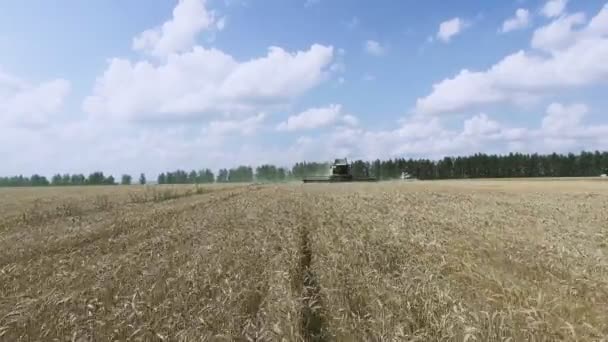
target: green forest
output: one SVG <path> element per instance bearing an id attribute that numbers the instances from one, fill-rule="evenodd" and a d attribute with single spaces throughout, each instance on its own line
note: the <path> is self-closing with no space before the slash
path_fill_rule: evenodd
<path id="1" fill-rule="evenodd" d="M 350 162 L 353 175 L 357 177 L 374 177 L 380 180 L 387 180 L 399 178 L 402 172 L 408 172 L 412 177 L 424 180 L 441 179 L 533 177 L 576 177 L 597 176 L 608 173 L 608 152 L 595 151 L 576 154 L 549 154 L 545 155 L 513 153 L 502 155 L 477 154 L 463 157 L 446 157 L 440 160 L 399 158 L 384 160 L 366 161 L 358 160 Z M 255 182 L 277 182 L 297 180 L 307 176 L 323 175 L 327 173 L 330 164 L 317 162 L 298 162 L 290 168 L 271 165 L 261 165 L 255 168 L 248 166 L 240 166 L 235 168 L 218 170 L 217 175 L 209 169 L 187 171 L 181 170 L 164 172 L 157 176 L 157 184 L 189 184 Z M 56 174 L 49 180 L 44 176 L 35 174 L 30 177 L 22 176 L 0 177 L 0 186 L 5 187 L 30 186 L 115 185 L 119 184 L 126 185 L 132 184 L 132 175 L 122 175 L 119 182 L 111 175 L 106 175 L 102 172 L 94 172 L 87 176 L 80 174 Z M 137 183 L 142 184 L 148 183 L 143 172 L 139 177 Z"/>

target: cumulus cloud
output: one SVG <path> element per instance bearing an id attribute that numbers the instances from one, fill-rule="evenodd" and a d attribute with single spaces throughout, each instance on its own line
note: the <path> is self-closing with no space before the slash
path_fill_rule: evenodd
<path id="1" fill-rule="evenodd" d="M 540 12 L 543 15 L 548 18 L 552 18 L 561 15 L 564 11 L 566 7 L 568 0 L 550 0 L 545 3 Z"/>
<path id="2" fill-rule="evenodd" d="M 128 60 L 116 58 L 111 60 L 107 70 L 97 79 L 93 94 L 84 100 L 84 110 L 91 114 L 132 120 L 153 119 L 157 118 L 176 119 L 210 113 L 241 112 L 250 112 L 267 105 L 284 103 L 317 85 L 325 79 L 328 67 L 332 60 L 333 48 L 315 44 L 305 51 L 290 53 L 278 47 L 271 47 L 266 56 L 243 62 L 239 62 L 229 55 L 215 49 L 206 49 L 197 45 L 191 52 L 170 56 L 165 63 L 157 65 L 147 61 L 132 62 Z"/>
<path id="3" fill-rule="evenodd" d="M 547 107 L 545 115 L 537 127 L 513 127 L 491 119 L 488 115 L 481 113 L 464 120 L 461 127 L 448 128 L 444 119 L 437 117 L 426 117 L 412 116 L 402 120 L 398 128 L 387 130 L 367 130 L 361 127 L 341 127 L 328 132 L 315 139 L 308 137 L 298 140 L 291 151 L 310 159 L 315 153 L 320 153 L 316 159 L 330 158 L 336 155 L 343 155 L 350 158 L 360 158 L 369 160 L 377 158 L 409 157 L 416 158 L 441 158 L 447 155 L 463 155 L 481 152 L 490 153 L 508 153 L 513 151 L 532 153 L 570 152 L 608 147 L 608 125 L 593 125 L 584 123 L 584 118 L 589 109 L 583 104 L 568 104 L 552 103 Z"/>
<path id="4" fill-rule="evenodd" d="M 88 116 L 81 118 L 70 115 L 59 121 L 50 115 L 60 113 L 69 89 L 69 82 L 60 79 L 37 83 L 30 83 L 0 71 L 0 153 L 11 162 L 0 164 L 0 174 L 72 172 L 86 173 L 98 170 L 115 174 L 147 172 L 151 179 L 156 173 L 176 168 L 229 167 L 242 163 L 254 164 L 261 160 L 284 162 L 284 155 L 259 141 L 258 132 L 268 129 L 274 130 L 276 123 L 269 123 L 267 113 L 288 107 L 294 99 L 324 81 L 329 75 L 342 72 L 345 66 L 340 59 L 334 64 L 334 47 L 316 44 L 294 51 L 272 46 L 255 58 L 238 59 L 225 52 L 197 44 L 197 35 L 206 31 L 220 31 L 225 25 L 225 20 L 206 8 L 204 1 L 183 0 L 178 2 L 169 21 L 134 37 L 132 49 L 141 54 L 134 58 L 110 58 L 105 71 L 97 77 L 92 93 L 83 100 L 82 106 Z M 357 119 L 342 112 L 335 124 L 354 125 Z M 49 122 L 34 128 L 23 125 L 14 125 L 6 129 L 3 124 L 18 120 L 27 123 Z M 141 121 L 160 120 L 171 123 L 160 125 Z"/>
<path id="5" fill-rule="evenodd" d="M 290 131 L 307 130 L 330 126 L 336 124 L 341 123 L 352 126 L 357 125 L 358 121 L 357 118 L 349 114 L 344 113 L 342 105 L 336 104 L 331 104 L 325 107 L 317 107 L 308 109 L 298 114 L 291 116 L 284 122 L 280 123 L 277 127 L 278 130 L 285 131 Z"/>
<path id="6" fill-rule="evenodd" d="M 465 110 L 476 106 L 506 102 L 518 104 L 527 103 L 556 89 L 588 85 L 608 79 L 608 65 L 603 61 L 608 60 L 608 6 L 605 6 L 596 16 L 583 27 L 577 30 L 573 27 L 572 22 L 580 22 L 580 15 L 562 16 L 545 26 L 538 28 L 533 35 L 531 51 L 519 51 L 506 57 L 485 71 L 472 71 L 464 69 L 454 76 L 434 84 L 432 91 L 428 96 L 418 99 L 415 108 L 416 114 L 431 115 Z M 560 27 L 560 29 L 554 29 L 550 27 Z M 539 53 L 545 51 L 551 54 Z"/>
<path id="7" fill-rule="evenodd" d="M 45 127 L 36 131 L 19 128 L 0 134 L 0 155 L 11 156 L 11 163 L 0 163 L 0 174 L 74 172 L 88 173 L 99 169 L 118 176 L 122 173 L 138 174 L 143 171 L 151 179 L 157 174 L 177 167 L 188 169 L 232 167 L 241 164 L 256 166 L 265 163 L 289 166 L 293 162 L 305 160 L 328 160 L 337 156 L 366 159 L 403 157 L 410 158 L 441 158 L 447 155 L 461 155 L 482 152 L 490 153 L 527 152 L 564 152 L 608 148 L 608 126 L 585 123 L 585 115 L 589 110 L 584 104 L 568 104 L 552 103 L 536 127 L 513 127 L 492 119 L 484 113 L 471 116 L 455 127 L 444 117 L 413 116 L 403 119 L 394 129 L 372 130 L 364 127 L 344 124 L 349 118 L 344 114 L 325 130 L 295 130 L 307 134 L 295 138 L 292 144 L 265 144 L 256 139 L 256 132 L 266 128 L 267 115 L 259 114 L 240 119 L 215 120 L 208 124 L 179 124 L 168 126 L 152 126 L 96 121 L 78 122 Z"/>
<path id="8" fill-rule="evenodd" d="M 295 150 L 300 150 L 300 154 L 311 155 L 316 151 L 318 159 L 327 159 L 337 156 L 343 156 L 353 159 L 364 159 L 371 160 L 376 158 L 411 157 L 438 157 L 467 150 L 463 143 L 458 140 L 459 133 L 455 130 L 448 130 L 443 126 L 438 118 L 412 118 L 403 121 L 400 127 L 390 130 L 367 130 L 361 127 L 344 127 L 333 130 L 322 135 L 316 139 L 307 139 L 300 143 Z"/>
<path id="9" fill-rule="evenodd" d="M 567 106 L 557 103 L 553 103 L 548 106 L 546 115 L 542 121 L 542 127 L 544 132 L 558 135 L 567 133 L 570 130 L 580 126 L 582 120 L 588 112 L 588 107 L 583 104 L 575 104 Z"/>
<path id="10" fill-rule="evenodd" d="M 159 57 L 164 57 L 174 53 L 182 52 L 189 49 L 194 45 L 196 37 L 203 30 L 215 28 L 222 30 L 225 24 L 225 18 L 217 19 L 215 13 L 206 9 L 205 0 L 180 0 L 174 9 L 172 18 L 158 27 L 144 31 L 133 39 L 132 46 L 134 50 L 141 51 Z"/>
<path id="11" fill-rule="evenodd" d="M 515 16 L 504 21 L 502 27 L 501 32 L 505 33 L 517 30 L 523 29 L 529 26 L 530 22 L 530 12 L 526 9 L 520 8 L 515 11 Z"/>
<path id="12" fill-rule="evenodd" d="M 540 50 L 551 51 L 559 50 L 572 45 L 583 32 L 584 31 L 575 31 L 579 26 L 585 24 L 586 20 L 584 13 L 574 13 L 576 14 L 562 16 L 556 19 L 547 25 L 539 28 L 534 32 L 531 43 L 532 47 Z"/>
<path id="13" fill-rule="evenodd" d="M 4 134 L 0 134 L 0 155 L 10 156 L 11 163 L 0 163 L 0 175 L 43 173 L 48 176 L 58 172 L 65 173 L 88 173 L 99 170 L 118 176 L 123 173 L 137 174 L 144 171 L 149 179 L 154 179 L 157 173 L 177 168 L 198 169 L 205 167 L 216 168 L 222 166 L 229 166 L 241 161 L 235 153 L 235 141 L 249 139 L 236 131 L 211 134 L 208 127 L 199 125 L 148 126 L 87 120 L 82 121 L 48 125 L 35 130 L 20 128 L 11 130 Z"/>
<path id="14" fill-rule="evenodd" d="M 376 56 L 381 56 L 386 54 L 386 47 L 374 40 L 367 40 L 365 44 L 365 51 L 370 54 Z"/>
<path id="15" fill-rule="evenodd" d="M 70 83 L 66 80 L 62 79 L 58 79 L 42 82 L 38 84 L 32 84 L 17 77 L 11 75 L 0 70 L 0 123 L 18 124 L 25 125 L 39 125 L 48 124 L 51 120 L 50 116 L 60 111 L 70 91 Z"/>
<path id="16" fill-rule="evenodd" d="M 326 79 L 334 56 L 334 47 L 314 44 L 305 50 L 290 52 L 275 46 L 269 47 L 266 56 L 240 61 L 218 49 L 203 47 L 194 43 L 194 38 L 199 31 L 216 23 L 215 18 L 204 6 L 204 0 L 181 0 L 176 7 L 172 19 L 159 28 L 147 31 L 136 39 L 135 48 L 145 50 L 157 55 L 165 55 L 164 59 L 153 61 L 144 60 L 134 61 L 122 58 L 112 58 L 105 72 L 97 78 L 92 94 L 84 99 L 83 110 L 93 116 L 135 121 L 148 120 L 177 120 L 202 116 L 206 114 L 253 113 L 273 106 L 282 105 L 317 85 Z"/>
<path id="17" fill-rule="evenodd" d="M 438 31 L 436 35 L 438 39 L 444 42 L 448 42 L 455 36 L 461 33 L 468 25 L 463 19 L 457 17 L 440 23 Z"/>
<path id="18" fill-rule="evenodd" d="M 565 105 L 558 103 L 552 103 L 548 107 L 540 128 L 537 132 L 531 134 L 539 139 L 545 147 L 550 146 L 555 150 L 579 151 L 584 150 L 604 149 L 608 148 L 608 125 L 604 124 L 585 124 L 584 119 L 590 109 L 584 104 L 575 104 Z"/>
<path id="19" fill-rule="evenodd" d="M 497 122 L 490 119 L 484 112 L 469 119 L 465 120 L 464 124 L 463 135 L 470 136 L 478 136 L 496 133 L 500 131 L 500 126 Z"/>
<path id="20" fill-rule="evenodd" d="M 259 113 L 257 115 L 240 120 L 215 120 L 210 122 L 204 132 L 214 136 L 225 135 L 234 133 L 242 135 L 251 135 L 260 129 L 262 124 L 267 117 L 265 113 Z"/>

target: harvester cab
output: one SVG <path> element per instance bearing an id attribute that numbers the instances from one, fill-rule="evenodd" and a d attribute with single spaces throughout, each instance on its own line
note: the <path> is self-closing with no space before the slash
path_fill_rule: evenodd
<path id="1" fill-rule="evenodd" d="M 329 178 L 335 181 L 349 181 L 353 178 L 350 165 L 345 158 L 343 159 L 335 159 L 334 163 L 331 165 L 330 170 L 331 170 Z"/>

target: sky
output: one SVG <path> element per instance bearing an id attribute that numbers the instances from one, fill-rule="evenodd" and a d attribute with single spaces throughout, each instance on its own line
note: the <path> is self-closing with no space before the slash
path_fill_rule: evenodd
<path id="1" fill-rule="evenodd" d="M 153 177 L 167 170 L 233 167 L 242 164 L 255 166 L 267 163 L 288 166 L 297 161 L 325 161 L 340 157 L 369 160 L 380 158 L 436 158 L 477 153 L 560 153 L 608 149 L 608 2 L 563 0 L 448 1 L 280 0 L 135 0 L 76 1 L 11 0 L 0 2 L 0 176 L 104 171 L 115 175 L 145 173 Z"/>

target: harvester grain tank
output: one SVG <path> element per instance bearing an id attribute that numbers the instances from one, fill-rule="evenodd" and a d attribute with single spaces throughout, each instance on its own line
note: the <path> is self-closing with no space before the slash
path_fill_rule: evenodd
<path id="1" fill-rule="evenodd" d="M 345 182 L 370 182 L 377 181 L 377 178 L 367 177 L 353 177 L 351 167 L 346 158 L 343 159 L 337 159 L 331 164 L 330 169 L 329 176 L 322 176 L 304 177 L 303 180 L 304 183 L 322 183 Z"/>

